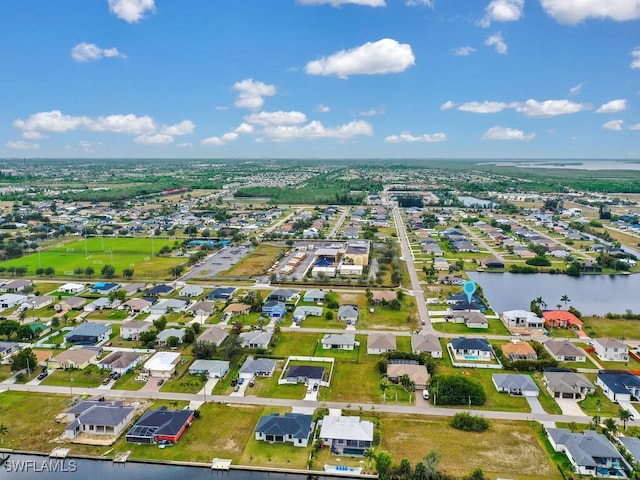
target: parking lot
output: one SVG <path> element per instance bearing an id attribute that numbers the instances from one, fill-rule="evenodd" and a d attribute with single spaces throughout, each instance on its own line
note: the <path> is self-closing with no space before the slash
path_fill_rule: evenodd
<path id="1" fill-rule="evenodd" d="M 239 261 L 254 251 L 254 248 L 250 246 L 230 247 L 227 246 L 209 256 L 199 265 L 194 266 L 190 271 L 181 278 L 183 280 L 190 278 L 214 278 L 221 272 L 228 270 Z"/>

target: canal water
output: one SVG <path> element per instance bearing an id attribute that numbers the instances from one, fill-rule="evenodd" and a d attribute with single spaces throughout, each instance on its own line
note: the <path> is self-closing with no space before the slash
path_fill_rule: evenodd
<path id="1" fill-rule="evenodd" d="M 0 479 L 24 480 L 137 480 L 300 480 L 316 479 L 321 480 L 335 480 L 346 477 L 324 476 L 315 477 L 304 474 L 240 470 L 218 471 L 205 467 L 132 462 L 122 463 L 114 463 L 110 460 L 68 458 L 64 459 L 50 458 L 46 456 L 0 453 Z"/>
<path id="2" fill-rule="evenodd" d="M 528 310 L 531 300 L 540 296 L 547 305 L 546 309 L 556 309 L 558 304 L 564 305 L 560 298 L 564 295 L 568 296 L 572 305 L 585 315 L 603 315 L 609 312 L 616 313 L 625 313 L 628 308 L 635 313 L 640 313 L 640 275 L 583 275 L 579 277 L 564 275 L 495 273 L 491 272 L 472 272 L 468 272 L 470 279 L 481 286 L 488 301 L 497 313 L 509 310 L 519 309 Z"/>

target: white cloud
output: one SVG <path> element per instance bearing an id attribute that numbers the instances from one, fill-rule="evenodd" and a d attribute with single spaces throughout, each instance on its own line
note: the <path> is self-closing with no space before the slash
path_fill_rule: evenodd
<path id="1" fill-rule="evenodd" d="M 472 47 L 468 46 L 461 46 L 463 47 L 459 47 L 452 49 L 454 55 L 459 56 L 467 56 L 477 51 L 476 50 L 476 49 Z"/>
<path id="2" fill-rule="evenodd" d="M 576 24 L 590 18 L 603 19 L 609 19 L 617 21 L 624 21 L 640 19 L 640 0 L 541 0 L 542 6 L 546 13 L 560 23 L 569 24 Z"/>
<path id="3" fill-rule="evenodd" d="M 202 145 L 206 145 L 221 146 L 225 145 L 225 142 L 215 135 L 214 137 L 210 137 L 203 140 L 201 142 Z"/>
<path id="4" fill-rule="evenodd" d="M 640 47 L 636 47 L 631 51 L 632 61 L 630 65 L 631 69 L 640 69 Z"/>
<path id="5" fill-rule="evenodd" d="M 587 105 L 573 102 L 565 99 L 557 100 L 547 100 L 542 102 L 532 99 L 530 99 L 516 107 L 516 111 L 520 112 L 529 117 L 550 117 L 580 112 L 589 108 Z"/>
<path id="6" fill-rule="evenodd" d="M 626 110 L 626 99 L 615 99 L 604 104 L 599 107 L 596 111 L 596 113 L 615 113 Z"/>
<path id="7" fill-rule="evenodd" d="M 182 122 L 170 126 L 166 126 L 161 129 L 161 133 L 166 135 L 179 136 L 191 134 L 195 131 L 195 125 L 192 121 L 188 120 L 183 120 Z"/>
<path id="8" fill-rule="evenodd" d="M 190 148 L 194 145 L 190 142 L 183 142 L 176 145 L 176 146 L 180 148 Z"/>
<path id="9" fill-rule="evenodd" d="M 228 110 L 228 107 L 226 106 L 216 106 L 215 109 L 217 111 L 224 111 Z"/>
<path id="10" fill-rule="evenodd" d="M 508 51 L 508 47 L 503 38 L 501 31 L 486 38 L 484 44 L 488 46 L 494 46 L 497 53 L 502 54 L 506 54 Z"/>
<path id="11" fill-rule="evenodd" d="M 82 42 L 74 46 L 71 52 L 72 58 L 78 62 L 86 62 L 95 61 L 104 58 L 115 57 L 126 58 L 126 55 L 118 51 L 117 48 L 101 48 L 94 44 Z"/>
<path id="12" fill-rule="evenodd" d="M 330 107 L 327 106 L 320 103 L 316 105 L 315 110 L 316 112 L 323 113 L 327 113 L 330 111 Z"/>
<path id="13" fill-rule="evenodd" d="M 108 0 L 109 8 L 111 12 L 121 19 L 129 23 L 135 23 L 141 20 L 147 11 L 154 12 L 155 10 L 154 0 Z"/>
<path id="14" fill-rule="evenodd" d="M 428 134 L 423 134 L 418 136 L 414 136 L 409 132 L 403 132 L 398 135 L 393 135 L 387 136 L 384 140 L 384 142 L 389 143 L 399 143 L 403 142 L 410 143 L 431 143 L 444 142 L 449 140 L 446 134 L 442 133 Z"/>
<path id="15" fill-rule="evenodd" d="M 458 110 L 467 112 L 476 113 L 495 113 L 500 112 L 506 108 L 510 108 L 515 105 L 502 102 L 490 101 L 485 101 L 483 102 L 468 102 L 461 104 L 458 108 Z M 449 102 L 447 102 L 448 109 L 454 105 L 448 106 Z"/>
<path id="16" fill-rule="evenodd" d="M 334 7 L 339 7 L 346 4 L 351 4 L 363 6 L 376 7 L 385 7 L 386 5 L 385 0 L 297 0 L 297 3 L 305 5 L 319 5 L 326 4 L 330 5 Z"/>
<path id="17" fill-rule="evenodd" d="M 244 119 L 247 123 L 261 125 L 274 125 L 297 124 L 306 122 L 306 116 L 304 113 L 296 111 L 277 111 L 271 112 L 263 111 L 259 113 L 255 113 L 245 116 Z"/>
<path id="18" fill-rule="evenodd" d="M 582 89 L 585 84 L 585 82 L 580 82 L 580 83 L 570 88 L 569 93 L 569 95 L 574 96 L 580 94 Z"/>
<path id="19" fill-rule="evenodd" d="M 100 132 L 119 133 L 138 135 L 154 133 L 156 129 L 154 121 L 150 116 L 143 116 L 139 117 L 133 114 L 115 114 L 93 118 L 85 118 L 83 124 L 88 130 Z"/>
<path id="20" fill-rule="evenodd" d="M 517 129 L 503 127 L 499 126 L 495 126 L 487 130 L 482 137 L 482 140 L 512 140 L 529 141 L 535 139 L 535 133 L 526 134 L 522 131 Z"/>
<path id="21" fill-rule="evenodd" d="M 448 110 L 455 107 L 457 105 L 452 101 L 450 100 L 444 103 L 440 106 L 440 110 Z"/>
<path id="22" fill-rule="evenodd" d="M 254 132 L 254 128 L 253 126 L 243 122 L 232 132 L 234 132 L 238 134 L 249 134 Z"/>
<path id="23" fill-rule="evenodd" d="M 410 44 L 401 44 L 393 39 L 385 38 L 375 42 L 369 42 L 361 46 L 348 50 L 343 50 L 329 56 L 307 63 L 305 70 L 308 74 L 317 75 L 336 75 L 340 78 L 346 79 L 350 75 L 366 74 L 367 75 L 393 73 L 399 73 L 416 64 Z"/>
<path id="24" fill-rule="evenodd" d="M 325 127 L 320 121 L 313 121 L 304 126 L 292 125 L 286 125 L 273 126 L 265 128 L 263 133 L 274 142 L 284 142 L 296 139 L 305 139 L 310 140 L 324 138 L 348 139 L 357 136 L 373 136 L 373 130 L 372 125 L 365 121 L 357 120 L 335 127 Z"/>
<path id="25" fill-rule="evenodd" d="M 134 141 L 139 144 L 150 145 L 171 144 L 175 139 L 170 135 L 162 134 L 156 133 L 158 134 L 147 134 L 141 135 L 135 138 Z"/>
<path id="26" fill-rule="evenodd" d="M 406 5 L 409 6 L 422 6 L 433 7 L 433 0 L 406 0 Z"/>
<path id="27" fill-rule="evenodd" d="M 14 127 L 27 131 L 43 131 L 60 133 L 78 129 L 84 122 L 87 117 L 75 117 L 62 114 L 60 110 L 55 110 L 48 112 L 40 112 L 32 115 L 26 120 L 17 119 L 13 123 Z"/>
<path id="28" fill-rule="evenodd" d="M 23 140 L 18 140 L 16 141 L 9 141 L 5 143 L 5 146 L 10 149 L 23 150 L 31 150 L 40 149 L 40 145 L 36 143 L 31 142 L 27 142 Z"/>
<path id="29" fill-rule="evenodd" d="M 361 116 L 368 116 L 366 117 L 374 116 L 383 115 L 385 112 L 383 108 L 379 107 L 380 108 L 366 110 L 366 111 L 359 112 Z"/>
<path id="30" fill-rule="evenodd" d="M 632 125 L 630 125 L 629 128 L 631 130 L 640 130 L 640 123 Z"/>
<path id="31" fill-rule="evenodd" d="M 492 21 L 503 22 L 510 22 L 519 20 L 522 15 L 524 7 L 524 0 L 492 0 L 485 9 L 485 16 L 477 23 L 484 28 L 489 27 Z"/>
<path id="32" fill-rule="evenodd" d="M 259 81 L 255 81 L 250 78 L 238 82 L 233 85 L 233 90 L 237 91 L 238 95 L 235 101 L 234 105 L 239 108 L 245 108 L 253 110 L 259 109 L 264 105 L 264 96 L 273 96 L 276 94 L 276 90 L 275 86 L 266 84 Z"/>
<path id="33" fill-rule="evenodd" d="M 603 124 L 603 128 L 608 130 L 615 131 L 622 131 L 624 121 L 622 120 L 612 120 Z"/>
<path id="34" fill-rule="evenodd" d="M 24 139 L 31 140 L 37 140 L 49 138 L 49 136 L 42 133 L 38 131 L 24 131 L 22 135 Z"/>
<path id="35" fill-rule="evenodd" d="M 239 134 L 235 132 L 229 132 L 222 135 L 221 139 L 224 143 L 228 143 L 236 141 L 239 137 Z"/>

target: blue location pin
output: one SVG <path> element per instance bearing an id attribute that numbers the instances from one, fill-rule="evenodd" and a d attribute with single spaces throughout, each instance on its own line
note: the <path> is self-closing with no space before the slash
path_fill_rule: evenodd
<path id="1" fill-rule="evenodd" d="M 469 306 L 470 306 L 472 297 L 476 290 L 476 284 L 472 281 L 466 281 L 463 286 L 463 290 L 467 297 Z"/>

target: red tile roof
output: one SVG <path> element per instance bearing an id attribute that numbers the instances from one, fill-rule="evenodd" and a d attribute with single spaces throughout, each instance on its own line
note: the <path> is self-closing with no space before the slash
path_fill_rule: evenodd
<path id="1" fill-rule="evenodd" d="M 545 325 L 553 327 L 565 323 L 570 327 L 577 327 L 581 329 L 584 323 L 573 314 L 567 311 L 561 310 L 554 310 L 552 311 L 543 311 L 542 315 L 545 321 Z"/>

